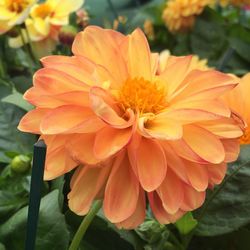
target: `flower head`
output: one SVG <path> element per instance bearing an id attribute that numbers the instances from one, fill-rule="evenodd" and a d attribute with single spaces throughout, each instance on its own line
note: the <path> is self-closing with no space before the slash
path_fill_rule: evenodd
<path id="1" fill-rule="evenodd" d="M 193 27 L 196 16 L 201 14 L 203 11 L 205 6 L 209 5 L 211 2 L 211 0 L 169 0 L 166 4 L 166 8 L 164 9 L 162 17 L 166 25 L 171 32 L 184 31 L 188 30 Z"/>
<path id="2" fill-rule="evenodd" d="M 227 93 L 223 96 L 223 98 L 226 104 L 235 112 L 241 115 L 244 119 L 246 123 L 246 126 L 244 126 L 244 134 L 241 136 L 240 141 L 241 144 L 250 144 L 250 101 L 249 97 L 250 89 L 250 73 L 249 73 L 244 76 L 241 79 L 235 76 L 234 77 L 240 82 L 238 86 L 231 91 Z"/>
<path id="3" fill-rule="evenodd" d="M 8 31 L 13 27 L 16 25 L 22 24 L 29 14 L 30 8 L 31 8 L 34 3 L 35 5 L 36 0 L 1 0 L 0 3 L 0 34 L 2 34 Z"/>
<path id="4" fill-rule="evenodd" d="M 174 222 L 186 212 L 198 208 L 204 201 L 206 189 L 220 183 L 225 175 L 226 163 L 236 159 L 239 151 L 238 139 L 242 134 L 241 121 L 217 98 L 237 85 L 237 81 L 232 77 L 214 70 L 194 70 L 190 68 L 192 57 L 170 57 L 162 70 L 158 73 L 159 61 L 158 54 L 151 53 L 145 36 L 140 29 L 136 29 L 132 34 L 125 36 L 115 31 L 89 26 L 77 35 L 73 44 L 73 57 L 51 56 L 41 59 L 44 67 L 34 74 L 34 86 L 25 93 L 25 99 L 37 107 L 25 115 L 20 122 L 19 130 L 40 134 L 48 146 L 45 170 L 45 179 L 52 179 L 69 171 L 78 166 L 71 181 L 71 191 L 68 196 L 70 209 L 82 216 L 88 212 L 94 199 L 104 199 L 103 206 L 105 216 L 119 227 L 134 228 L 144 220 L 147 194 L 152 211 L 159 222 L 164 223 Z"/>

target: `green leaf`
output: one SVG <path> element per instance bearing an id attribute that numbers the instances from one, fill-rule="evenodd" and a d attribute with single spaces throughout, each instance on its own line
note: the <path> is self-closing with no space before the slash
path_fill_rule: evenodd
<path id="1" fill-rule="evenodd" d="M 17 107 L 11 104 L 0 102 L 0 161 L 6 161 L 6 156 L 4 156 L 4 152 L 13 151 L 25 154 L 31 152 L 34 143 L 35 143 L 36 139 L 34 135 L 32 135 L 18 131 L 17 128 L 19 122 L 21 118 L 25 113 L 24 111 Z M 4 86 L 0 86 L 0 100 L 5 96 L 9 95 L 11 93 L 11 89 Z"/>
<path id="2" fill-rule="evenodd" d="M 9 95 L 3 98 L 1 101 L 4 102 L 16 105 L 18 107 L 26 111 L 31 111 L 29 110 L 33 109 L 33 106 L 23 99 L 23 95 L 18 92 L 16 92 L 14 93 Z"/>
<path id="3" fill-rule="evenodd" d="M 58 197 L 59 191 L 55 190 L 42 198 L 41 203 L 39 215 L 39 221 L 36 242 L 36 250 L 52 249 L 55 250 L 63 250 L 68 248 L 69 240 L 69 231 L 68 231 L 64 216 L 61 212 L 59 208 L 58 201 Z M 24 242 L 25 238 L 26 228 L 27 215 L 28 207 L 24 207 L 12 216 L 10 219 L 0 226 L 0 236 L 1 240 L 5 245 L 8 249 L 15 250 L 24 249 Z"/>
<path id="4" fill-rule="evenodd" d="M 232 177 L 225 179 L 224 186 L 220 191 L 212 200 L 209 204 L 205 213 L 198 225 L 197 229 L 195 231 L 197 235 L 207 236 L 211 236 L 220 235 L 234 231 L 247 224 L 250 223 L 250 194 L 250 146 L 241 146 L 241 151 L 239 159 L 234 163 L 230 165 L 227 174 L 228 176 L 232 175 Z"/>
<path id="5" fill-rule="evenodd" d="M 185 235 L 189 233 L 196 227 L 198 223 L 196 219 L 194 219 L 191 212 L 189 212 L 187 213 L 175 223 L 176 226 L 179 231 L 182 235 Z"/>

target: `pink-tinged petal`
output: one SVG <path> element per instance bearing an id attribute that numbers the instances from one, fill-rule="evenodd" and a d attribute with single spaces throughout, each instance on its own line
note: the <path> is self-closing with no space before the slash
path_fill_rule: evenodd
<path id="1" fill-rule="evenodd" d="M 71 187 L 71 191 L 68 195 L 70 209 L 79 215 L 83 215 L 87 214 L 91 206 L 91 205 L 99 191 L 104 188 L 110 172 L 111 166 L 107 166 L 100 168 L 93 168 L 86 166 L 82 167 L 78 167 L 70 183 Z"/>
<path id="2" fill-rule="evenodd" d="M 197 163 L 193 163 L 189 161 L 185 161 L 186 169 L 186 171 L 192 187 L 198 191 L 204 191 L 207 189 L 208 185 L 208 173 L 206 167 L 206 165 L 199 164 Z"/>
<path id="3" fill-rule="evenodd" d="M 127 219 L 135 212 L 139 195 L 139 184 L 131 168 L 127 155 L 123 151 L 116 159 L 106 186 L 103 207 L 105 216 L 113 223 L 117 223 L 123 221 Z"/>
<path id="4" fill-rule="evenodd" d="M 200 127 L 193 125 L 186 125 L 184 128 L 183 139 L 196 154 L 206 161 L 216 164 L 223 162 L 225 158 L 225 153 L 224 148 L 221 142 L 217 137 L 206 130 Z"/>
<path id="5" fill-rule="evenodd" d="M 240 152 L 240 145 L 238 139 L 223 139 L 221 141 L 224 147 L 225 153 L 225 162 L 232 162 L 237 160 Z"/>
<path id="6" fill-rule="evenodd" d="M 200 192 L 195 190 L 195 189 L 188 185 L 185 185 L 185 183 L 183 187 L 184 189 L 184 197 L 183 202 L 181 206 L 181 209 L 185 211 L 191 211 L 200 207 L 204 202 L 206 193 L 204 191 Z"/>
<path id="7" fill-rule="evenodd" d="M 72 158 L 73 159 L 77 162 L 81 163 L 82 164 L 94 165 L 100 162 L 101 161 L 95 157 L 94 151 L 95 133 L 91 133 L 93 134 L 76 134 L 71 136 L 70 139 L 67 144 L 66 147 L 70 154 Z"/>
<path id="8" fill-rule="evenodd" d="M 146 212 L 145 212 L 146 210 L 145 195 L 143 190 L 141 189 L 140 188 L 139 197 L 137 203 L 136 209 L 134 213 L 127 219 L 121 222 L 116 224 L 116 226 L 120 229 L 124 228 L 125 229 L 130 230 L 128 229 L 133 229 L 137 227 L 141 224 L 142 224 L 145 218 Z"/>
<path id="9" fill-rule="evenodd" d="M 178 102 L 172 105 L 171 105 L 170 109 L 177 110 L 183 110 L 181 109 L 187 110 L 187 109 L 196 111 L 203 111 L 207 113 L 211 113 L 218 116 L 230 117 L 231 113 L 231 111 L 223 102 L 216 100 L 203 100 L 201 101 L 186 101 Z"/>
<path id="10" fill-rule="evenodd" d="M 77 80 L 90 86 L 97 86 L 101 83 L 98 83 L 94 75 L 96 68 L 95 64 L 94 64 L 85 58 L 83 57 L 69 57 L 66 63 L 66 60 L 60 61 L 60 58 L 58 58 L 58 61 L 53 63 L 54 64 L 50 63 L 49 68 L 63 72 Z M 47 63 L 44 64 L 48 65 Z"/>
<path id="11" fill-rule="evenodd" d="M 125 113 L 126 114 L 122 113 L 117 104 L 112 98 L 104 89 L 98 88 L 92 88 L 90 94 L 90 100 L 92 108 L 96 115 L 102 119 L 105 122 L 113 127 L 118 128 L 125 128 L 129 127 L 133 124 L 135 119 L 134 114 L 131 110 Z M 122 118 L 122 116 L 126 117 L 127 119 Z"/>
<path id="12" fill-rule="evenodd" d="M 47 150 L 45 166 L 44 178 L 45 180 L 49 180 L 57 178 L 57 177 L 66 173 L 70 171 L 77 166 L 77 164 L 70 156 L 66 150 L 65 147 L 69 138 L 67 136 L 55 135 L 45 136 L 47 135 L 43 135 L 39 138 L 44 140 L 46 145 L 47 145 Z"/>
<path id="13" fill-rule="evenodd" d="M 168 142 L 175 152 L 181 157 L 190 161 L 191 161 L 203 164 L 208 162 L 202 158 L 195 152 L 192 149 L 183 139 L 179 139 L 181 140 L 172 141 L 168 141 Z"/>
<path id="14" fill-rule="evenodd" d="M 209 131 L 215 135 L 219 136 L 221 138 L 235 138 L 240 137 L 243 133 L 241 127 L 232 119 L 227 118 L 223 118 L 221 119 L 212 121 L 200 122 L 198 125 Z"/>
<path id="15" fill-rule="evenodd" d="M 95 115 L 89 108 L 79 106 L 69 105 L 65 105 L 52 110 L 44 117 L 40 125 L 40 128 L 43 134 L 49 134 L 72 133 L 88 133 L 95 132 L 103 128 L 105 124 L 99 119 Z"/>
<path id="16" fill-rule="evenodd" d="M 169 120 L 164 118 L 159 115 L 156 115 L 152 120 L 148 120 L 144 118 L 140 118 L 138 123 L 138 127 L 143 136 L 147 137 L 148 138 L 154 138 L 162 140 L 174 140 L 179 139 L 182 137 L 182 133 L 183 133 L 181 124 L 175 121 L 169 119 Z"/>
<path id="17" fill-rule="evenodd" d="M 189 180 L 187 176 L 185 163 L 184 163 L 183 159 L 179 157 L 173 149 L 168 142 L 164 142 L 164 140 L 161 144 L 164 150 L 167 163 L 168 167 L 184 182 L 188 184 L 190 184 Z"/>
<path id="18" fill-rule="evenodd" d="M 158 142 L 144 138 L 142 138 L 139 146 L 137 150 L 136 161 L 138 176 L 140 182 L 144 190 L 149 192 L 154 190 L 160 186 L 164 179 L 166 175 L 167 169 L 167 164 L 164 152 L 161 146 Z"/>
<path id="19" fill-rule="evenodd" d="M 89 91 L 89 85 L 83 82 L 78 80 L 72 76 L 68 74 L 67 73 L 67 67 L 63 70 L 65 71 L 60 71 L 55 69 L 49 68 L 43 68 L 39 70 L 35 73 L 33 78 L 34 86 L 45 93 L 56 94 L 64 93 L 72 91 Z"/>
<path id="20" fill-rule="evenodd" d="M 22 118 L 19 123 L 18 128 L 20 130 L 24 132 L 28 132 L 36 134 L 41 134 L 40 128 L 40 124 L 42 120 L 50 110 L 50 109 L 43 108 L 39 108 L 30 111 L 22 117 Z"/>
<path id="21" fill-rule="evenodd" d="M 114 77 L 118 86 L 124 82 L 128 77 L 127 69 L 125 61 L 120 51 L 120 45 L 125 38 L 122 34 L 112 30 L 106 30 L 96 26 L 89 26 L 82 32 L 78 33 L 74 41 L 72 48 L 73 54 L 79 56 L 83 56 L 89 59 L 97 64 L 104 66 Z"/>
<path id="22" fill-rule="evenodd" d="M 183 189 L 181 180 L 173 173 L 171 169 L 168 169 L 165 179 L 157 190 L 158 195 L 159 195 L 162 201 L 164 209 L 170 214 L 174 214 L 179 210 L 183 200 Z"/>
<path id="23" fill-rule="evenodd" d="M 137 154 L 137 150 L 140 144 L 142 136 L 138 133 L 137 132 L 133 133 L 130 143 L 127 146 L 127 150 L 130 163 L 133 170 L 136 176 L 138 177 L 137 164 L 136 160 Z"/>
<path id="24" fill-rule="evenodd" d="M 171 97 L 176 90 L 181 84 L 186 75 L 188 74 L 190 65 L 192 58 L 192 56 L 186 56 L 184 57 L 174 57 L 174 61 L 170 63 L 160 75 L 160 78 L 167 82 L 168 88 L 168 96 Z"/>
<path id="25" fill-rule="evenodd" d="M 151 69 L 155 63 L 151 61 L 152 57 L 151 56 L 150 49 L 146 38 L 143 32 L 138 28 L 132 33 L 133 34 L 127 36 L 126 39 L 125 44 L 123 44 L 125 52 L 124 55 L 127 61 L 129 74 L 130 78 L 142 77 L 145 79 L 150 81 L 152 78 L 153 74 Z"/>
<path id="26" fill-rule="evenodd" d="M 55 94 L 55 95 L 41 91 L 39 90 L 41 89 L 33 87 L 27 91 L 25 95 L 25 98 L 29 100 L 29 102 L 37 107 L 42 108 L 54 108 L 65 105 L 74 105 L 88 107 L 89 105 L 89 95 L 87 92 L 79 91 L 72 91 L 65 93 Z"/>
<path id="27" fill-rule="evenodd" d="M 202 100 L 201 97 L 205 99 L 214 99 L 222 94 L 222 90 L 226 91 L 231 89 L 237 85 L 237 81 L 229 75 L 213 70 L 203 71 L 197 70 L 193 70 L 186 76 L 182 83 L 177 90 L 171 102 L 175 102 L 187 99 L 188 100 L 192 100 L 194 97 L 194 100 Z M 224 90 L 220 87 L 226 88 Z"/>
<path id="28" fill-rule="evenodd" d="M 221 163 L 223 164 L 215 165 L 206 165 L 209 177 L 209 180 L 210 184 L 214 185 L 215 184 L 217 185 L 221 183 L 224 178 L 226 173 L 227 167 L 226 163 Z"/>
<path id="29" fill-rule="evenodd" d="M 113 155 L 125 147 L 129 142 L 131 138 L 133 130 L 131 126 L 131 128 L 121 129 L 117 129 L 107 126 L 106 127 L 99 131 L 96 135 L 94 146 L 94 152 L 95 156 L 99 159 L 104 159 Z"/>
<path id="30" fill-rule="evenodd" d="M 158 192 L 150 192 L 152 193 L 148 193 L 148 197 L 151 209 L 152 209 L 154 215 L 158 222 L 162 224 L 166 224 L 173 223 L 183 216 L 184 212 L 180 210 L 175 214 L 171 215 L 168 213 L 167 213 L 162 204 L 162 202 L 160 198 L 157 193 Z"/>

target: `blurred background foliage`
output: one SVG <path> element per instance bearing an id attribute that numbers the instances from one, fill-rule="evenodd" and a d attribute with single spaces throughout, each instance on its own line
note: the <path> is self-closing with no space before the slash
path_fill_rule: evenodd
<path id="1" fill-rule="evenodd" d="M 137 229 L 129 231 L 119 230 L 107 221 L 100 211 L 89 229 L 80 249 L 91 250 L 184 250 L 191 238 L 188 250 L 245 250 L 250 249 L 250 146 L 242 146 L 239 160 L 230 166 L 224 183 L 212 191 L 209 191 L 205 205 L 192 214 L 187 214 L 174 225 L 161 225 L 153 219 L 149 210 L 146 221 Z M 75 13 L 71 14 L 70 23 L 76 31 L 80 31 L 84 25 L 93 24 L 109 28 L 114 28 L 124 33 L 130 32 L 137 27 L 141 27 L 147 34 L 152 51 L 169 50 L 171 54 L 178 55 L 196 54 L 201 59 L 206 59 L 209 66 L 241 76 L 248 72 L 250 68 L 250 10 L 245 8 L 225 7 L 217 6 L 213 8 L 206 7 L 202 14 L 197 16 L 193 29 L 188 32 L 171 33 L 166 27 L 162 19 L 162 13 L 167 1 L 157 0 L 86 0 L 84 8 L 88 15 L 83 26 L 76 23 L 77 17 Z M 0 250 L 18 250 L 24 249 L 25 232 L 29 191 L 32 153 L 32 146 L 37 139 L 35 135 L 23 134 L 16 129 L 18 122 L 25 112 L 33 108 L 22 99 L 22 94 L 31 86 L 33 72 L 41 67 L 39 61 L 33 59 L 31 54 L 26 51 L 31 48 L 25 46 L 15 49 L 8 46 L 9 35 L 0 35 L 0 185 Z M 40 212 L 36 250 L 52 249 L 57 250 L 67 249 L 70 241 L 82 219 L 69 211 L 66 197 L 69 190 L 70 174 L 49 182 L 44 182 Z M 66 41 L 61 39 L 52 54 L 71 55 L 70 47 L 75 33 L 66 29 Z"/>

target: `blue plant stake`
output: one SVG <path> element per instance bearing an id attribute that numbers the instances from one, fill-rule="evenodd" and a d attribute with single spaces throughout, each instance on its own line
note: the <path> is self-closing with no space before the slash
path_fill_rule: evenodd
<path id="1" fill-rule="evenodd" d="M 34 150 L 33 163 L 31 181 L 30 193 L 29 202 L 28 216 L 27 227 L 25 247 L 26 250 L 34 250 L 35 248 L 35 244 L 37 228 L 39 214 L 39 210 L 41 197 L 41 193 L 43 182 L 44 169 L 46 154 L 46 146 L 43 140 L 39 140 L 38 142 L 34 144 Z"/>

